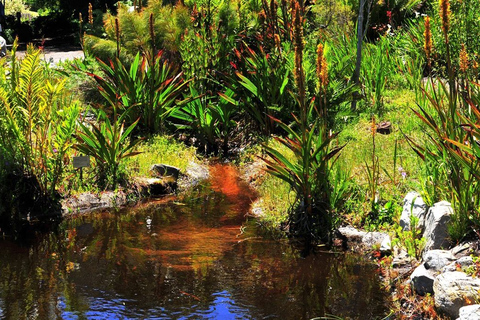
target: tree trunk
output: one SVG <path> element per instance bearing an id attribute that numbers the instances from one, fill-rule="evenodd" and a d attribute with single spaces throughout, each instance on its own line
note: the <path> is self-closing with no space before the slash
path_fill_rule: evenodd
<path id="1" fill-rule="evenodd" d="M 358 20 L 357 23 L 357 48 L 356 63 L 354 73 L 352 77 L 352 80 L 357 90 L 354 92 L 351 106 L 351 110 L 354 111 L 356 110 L 356 106 L 359 95 L 358 91 L 360 86 L 360 80 L 359 82 L 362 56 L 362 48 L 364 29 L 363 31 L 364 17 L 364 12 L 366 0 L 360 0 Z"/>

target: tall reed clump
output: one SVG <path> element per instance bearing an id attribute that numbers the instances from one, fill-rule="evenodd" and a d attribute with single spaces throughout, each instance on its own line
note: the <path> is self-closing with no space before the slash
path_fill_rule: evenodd
<path id="1" fill-rule="evenodd" d="M 480 185 L 479 180 L 480 156 L 478 143 L 480 112 L 478 111 L 479 95 L 478 85 L 463 82 L 465 75 L 456 75 L 453 69 L 452 60 L 450 56 L 450 47 L 449 38 L 451 13 L 449 0 L 439 0 L 439 13 L 447 56 L 447 64 L 448 84 L 441 80 L 431 78 L 429 83 L 423 89 L 423 99 L 417 102 L 420 110 L 414 112 L 426 125 L 430 130 L 426 144 L 422 145 L 412 141 L 414 149 L 428 166 L 433 166 L 440 168 L 442 177 L 445 182 L 436 192 L 441 192 L 453 205 L 455 213 L 452 218 L 450 229 L 450 233 L 453 240 L 460 240 L 473 231 L 480 235 L 479 231 L 480 225 Z M 468 63 L 468 56 L 460 52 L 460 64 L 464 66 Z M 425 47 L 431 46 L 429 37 L 425 36 Z"/>
<path id="2" fill-rule="evenodd" d="M 34 215 L 40 211 L 51 210 L 52 200 L 58 200 L 57 186 L 68 163 L 68 150 L 72 145 L 79 109 L 78 103 L 73 100 L 66 92 L 63 81 L 56 79 L 47 65 L 41 63 L 40 50 L 29 47 L 26 55 L 20 62 L 16 58 L 16 42 L 11 53 L 11 60 L 0 67 L 0 158 L 1 200 L 3 208 L 11 206 L 10 212 L 2 212 L 13 218 L 21 213 Z"/>
<path id="3" fill-rule="evenodd" d="M 320 62 L 317 71 L 319 79 L 317 98 L 307 102 L 305 75 L 303 65 L 303 51 L 304 47 L 303 30 L 303 7 L 295 1 L 294 14 L 294 30 L 295 64 L 294 75 L 296 87 L 296 91 L 293 95 L 297 102 L 298 109 L 293 116 L 294 125 L 290 126 L 277 119 L 273 118 L 288 137 L 275 137 L 275 139 L 292 151 L 294 155 L 294 162 L 288 159 L 275 149 L 264 145 L 267 157 L 263 158 L 267 165 L 267 171 L 273 175 L 287 182 L 296 193 L 296 201 L 289 214 L 289 231 L 292 235 L 302 237 L 309 244 L 318 240 L 329 242 L 335 219 L 333 209 L 330 201 L 333 197 L 330 181 L 332 173 L 332 166 L 336 156 L 343 147 L 332 147 L 332 142 L 336 135 L 329 132 L 325 118 L 326 110 L 322 109 L 325 105 L 321 103 L 324 87 L 327 83 L 326 78 L 327 66 L 323 57 L 319 56 L 316 60 Z M 319 55 L 323 53 L 321 48 L 317 51 Z"/>

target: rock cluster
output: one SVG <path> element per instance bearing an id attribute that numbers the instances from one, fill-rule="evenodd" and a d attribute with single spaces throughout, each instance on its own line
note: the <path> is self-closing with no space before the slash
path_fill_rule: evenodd
<path id="1" fill-rule="evenodd" d="M 400 224 L 404 230 L 410 230 L 410 216 L 416 216 L 419 222 L 416 227 L 422 232 L 426 242 L 422 257 L 422 262 L 413 272 L 410 277 L 411 284 L 416 293 L 420 295 L 433 294 L 436 308 L 440 313 L 453 319 L 480 319 L 480 306 L 466 306 L 480 300 L 480 279 L 471 276 L 476 272 L 476 266 L 472 258 L 468 256 L 470 247 L 467 243 L 448 250 L 451 246 L 447 226 L 453 213 L 450 203 L 443 201 L 435 204 L 428 208 L 419 194 L 415 192 L 411 192 L 405 197 L 403 210 Z"/>
<path id="2" fill-rule="evenodd" d="M 480 272 L 477 268 L 477 264 L 470 255 L 473 251 L 472 243 L 464 243 L 452 248 L 447 227 L 453 213 L 450 202 L 440 201 L 429 208 L 417 192 L 410 192 L 405 196 L 400 223 L 402 230 L 407 231 L 415 227 L 425 240 L 421 264 L 414 269 L 409 278 L 410 283 L 417 294 L 422 295 L 432 294 L 434 298 L 437 311 L 441 314 L 452 319 L 463 320 L 480 319 L 480 304 L 472 304 L 480 302 L 480 279 L 474 276 Z M 414 258 L 409 256 L 405 251 L 392 248 L 389 235 L 385 233 L 359 231 L 352 227 L 343 227 L 338 229 L 339 238 L 346 240 L 350 246 L 354 245 L 378 249 L 384 254 L 393 252 L 394 256 L 391 267 L 402 269 L 411 270 Z M 412 225 L 413 220 L 417 223 Z"/>

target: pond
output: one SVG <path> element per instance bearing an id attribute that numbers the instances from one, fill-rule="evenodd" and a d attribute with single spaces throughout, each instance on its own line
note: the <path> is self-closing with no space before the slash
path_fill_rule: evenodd
<path id="1" fill-rule="evenodd" d="M 5 319 L 309 319 L 329 314 L 352 319 L 380 319 L 388 313 L 387 294 L 382 290 L 375 265 L 358 255 L 326 252 L 302 257 L 299 251 L 287 241 L 269 240 L 259 236 L 255 219 L 246 219 L 245 214 L 256 194 L 240 181 L 231 166 L 212 166 L 210 183 L 198 188 L 182 202 L 174 198 L 150 201 L 132 208 L 108 212 L 93 213 L 70 218 L 61 223 L 57 231 L 40 235 L 26 245 L 4 239 L 0 241 L 0 318 Z"/>

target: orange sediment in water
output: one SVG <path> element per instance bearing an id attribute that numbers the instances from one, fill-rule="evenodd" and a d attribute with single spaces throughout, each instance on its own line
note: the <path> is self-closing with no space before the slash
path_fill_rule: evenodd
<path id="1" fill-rule="evenodd" d="M 235 206 L 235 213 L 247 213 L 251 204 L 257 197 L 257 195 L 255 191 L 249 187 L 247 183 L 241 180 L 235 167 L 228 165 L 217 164 L 210 167 L 210 180 L 212 189 L 217 192 L 224 194 L 230 203 Z"/>

